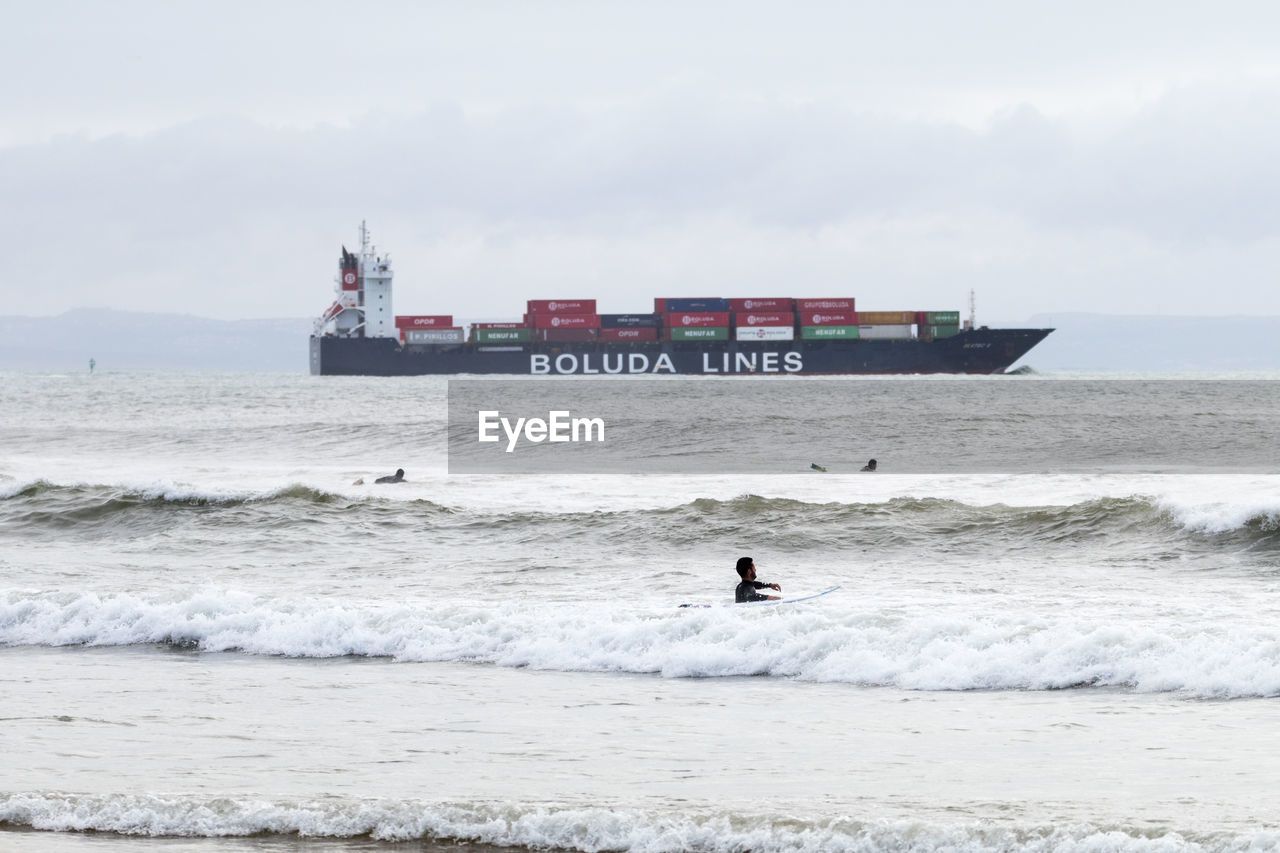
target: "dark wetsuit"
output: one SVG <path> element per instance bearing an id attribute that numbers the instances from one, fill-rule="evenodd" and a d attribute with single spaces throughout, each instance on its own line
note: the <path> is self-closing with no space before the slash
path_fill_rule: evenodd
<path id="1" fill-rule="evenodd" d="M 377 484 L 398 483 L 405 482 L 403 475 L 399 474 L 395 475 L 390 475 L 378 478 L 374 481 Z"/>
<path id="2" fill-rule="evenodd" d="M 757 581 L 743 581 L 736 587 L 735 596 L 735 603 L 740 603 L 766 600 L 770 597 L 759 593 L 756 590 L 768 588 L 768 584 Z"/>

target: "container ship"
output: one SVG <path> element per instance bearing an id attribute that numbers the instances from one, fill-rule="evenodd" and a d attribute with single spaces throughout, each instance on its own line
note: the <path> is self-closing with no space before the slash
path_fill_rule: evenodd
<path id="1" fill-rule="evenodd" d="M 670 297 L 654 299 L 653 310 L 645 313 L 600 314 L 595 298 L 529 299 L 522 318 L 457 324 L 451 314 L 395 315 L 392 306 L 393 271 L 390 256 L 374 249 L 362 222 L 358 253 L 342 247 L 334 301 L 317 320 L 310 341 L 310 372 L 317 375 L 424 375 L 499 374 L 522 375 L 837 375 L 841 374 L 1002 373 L 1054 330 L 1050 329 L 992 329 L 975 326 L 972 315 L 962 324 L 959 311 L 859 310 L 853 297 L 771 298 Z"/>

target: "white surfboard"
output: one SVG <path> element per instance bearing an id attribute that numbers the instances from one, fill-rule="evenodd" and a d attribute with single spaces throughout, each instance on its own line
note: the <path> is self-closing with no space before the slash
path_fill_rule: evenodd
<path id="1" fill-rule="evenodd" d="M 842 588 L 838 585 L 819 592 L 777 600 L 768 600 L 748 602 L 716 604 L 684 604 L 678 606 L 682 608 L 734 607 L 755 606 L 772 606 L 803 601 L 823 596 Z"/>

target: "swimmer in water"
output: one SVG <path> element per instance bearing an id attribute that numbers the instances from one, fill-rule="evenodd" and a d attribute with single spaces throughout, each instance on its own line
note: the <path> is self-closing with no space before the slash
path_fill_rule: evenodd
<path id="1" fill-rule="evenodd" d="M 752 557 L 742 557 L 737 562 L 736 569 L 742 580 L 738 585 L 735 592 L 735 603 L 770 600 L 780 600 L 781 596 L 769 596 L 756 592 L 760 589 L 768 588 L 781 592 L 780 584 L 773 583 L 764 583 L 756 580 L 756 571 Z"/>

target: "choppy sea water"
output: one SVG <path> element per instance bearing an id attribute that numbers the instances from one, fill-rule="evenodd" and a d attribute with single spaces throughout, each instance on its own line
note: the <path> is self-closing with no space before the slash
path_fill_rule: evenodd
<path id="1" fill-rule="evenodd" d="M 1280 850 L 1280 435 L 1280 386 L 1271 375 L 1205 380 L 1091 376 L 781 380 L 848 403 L 839 430 L 761 396 L 757 418 L 717 417 L 739 391 L 734 380 L 672 380 L 670 395 L 706 400 L 696 420 L 652 404 L 654 458 L 740 446 L 796 457 L 794 475 L 731 473 L 541 476 L 447 475 L 445 380 L 109 373 L 97 375 L 0 374 L 0 850 L 482 850 L 494 847 L 577 850 Z M 728 602 L 743 553 L 792 595 L 840 584 L 840 592 L 792 607 L 679 609 L 676 604 Z M 393 486 L 353 485 L 400 466 L 410 482 Z M 875 475 L 855 471 L 871 455 L 881 463 Z"/>

